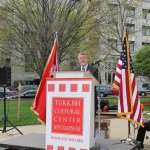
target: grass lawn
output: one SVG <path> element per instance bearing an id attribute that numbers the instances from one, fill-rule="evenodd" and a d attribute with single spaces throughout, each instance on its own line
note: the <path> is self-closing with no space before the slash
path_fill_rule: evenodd
<path id="1" fill-rule="evenodd" d="M 117 105 L 118 103 L 118 99 L 116 98 L 105 98 L 105 99 L 109 100 L 109 105 Z M 150 104 L 150 97 L 140 97 L 140 99 L 141 103 L 146 104 L 144 103 L 149 103 Z M 150 111 L 150 105 L 148 105 L 146 106 L 145 104 L 145 111 Z"/>
<path id="2" fill-rule="evenodd" d="M 8 120 L 16 126 L 33 125 L 38 124 L 42 124 L 38 121 L 37 116 L 33 111 L 30 110 L 30 109 L 32 101 L 31 99 L 21 99 L 20 105 L 20 109 L 19 118 L 17 121 L 18 107 L 18 101 L 16 100 L 7 100 L 6 103 L 6 113 L 8 117 Z M 2 118 L 4 113 L 4 105 L 3 100 L 0 100 L 0 118 Z M 3 126 L 3 121 L 0 122 L 0 127 Z M 11 126 L 10 125 L 7 121 L 7 126 Z"/>
<path id="3" fill-rule="evenodd" d="M 145 107 L 144 108 L 145 111 L 150 111 L 150 97 L 140 97 L 141 104 L 142 103 L 143 103 Z M 118 105 L 118 99 L 116 98 L 109 98 L 108 99 L 107 97 L 103 99 L 107 99 L 109 102 L 110 107 L 112 105 Z M 150 115 L 146 115 L 145 113 L 144 118 L 149 118 L 150 120 Z"/>
<path id="4" fill-rule="evenodd" d="M 20 111 L 19 116 L 20 116 L 18 120 L 17 119 L 18 108 L 18 104 L 17 100 L 7 100 L 6 103 L 6 113 L 8 117 L 8 120 L 16 126 L 33 125 L 37 124 L 41 124 L 38 120 L 37 115 L 33 113 L 30 109 L 31 105 L 33 99 L 21 99 L 20 106 Z M 3 100 L 0 100 L 0 119 L 3 118 L 4 112 L 4 105 Z M 109 100 L 109 105 L 117 105 L 118 101 L 117 98 L 106 98 L 108 97 L 104 98 Z M 141 98 L 141 102 L 150 102 L 150 98 L 146 97 L 142 97 L 144 98 Z M 148 111 L 150 111 L 150 106 L 145 106 L 145 110 Z M 3 121 L 4 121 L 3 119 L 0 123 L 0 127 L 3 127 Z M 150 115 L 146 115 L 145 114 L 146 118 L 150 118 Z M 7 121 L 7 126 L 11 126 L 10 125 Z"/>

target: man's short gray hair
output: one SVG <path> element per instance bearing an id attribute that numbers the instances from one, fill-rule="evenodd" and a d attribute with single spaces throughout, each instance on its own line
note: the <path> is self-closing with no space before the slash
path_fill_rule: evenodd
<path id="1" fill-rule="evenodd" d="M 78 55 L 78 59 L 80 55 L 86 55 L 84 56 L 88 57 L 86 53 L 87 52 L 80 52 Z"/>

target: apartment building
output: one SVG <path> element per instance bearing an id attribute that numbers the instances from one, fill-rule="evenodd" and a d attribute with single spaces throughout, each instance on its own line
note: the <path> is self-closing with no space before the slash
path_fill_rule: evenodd
<path id="1" fill-rule="evenodd" d="M 130 5 L 130 6 L 127 12 L 127 17 L 126 28 L 128 32 L 128 33 L 132 33 L 134 34 L 130 34 L 129 37 L 130 49 L 132 57 L 134 57 L 135 52 L 142 48 L 146 45 L 150 45 L 150 0 L 144 0 L 137 5 L 135 6 Z M 100 71 L 101 71 L 102 84 L 105 85 L 112 84 L 115 74 L 116 65 L 118 61 L 120 55 L 117 53 L 112 51 L 112 52 L 115 57 L 115 59 L 110 57 L 104 62 L 101 63 Z M 110 43 L 116 50 L 121 51 L 121 46 L 117 40 L 118 39 L 111 39 Z M 142 86 L 143 82 L 150 82 L 148 79 L 149 78 L 137 77 L 138 85 L 141 86 Z M 117 9 L 118 6 L 116 2 L 115 4 L 115 1 L 112 1 L 113 7 L 117 7 L 113 9 Z M 103 45 L 103 50 L 105 46 L 106 45 Z"/>

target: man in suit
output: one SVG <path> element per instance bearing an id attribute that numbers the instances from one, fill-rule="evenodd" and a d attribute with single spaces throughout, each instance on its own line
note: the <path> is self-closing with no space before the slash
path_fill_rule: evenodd
<path id="1" fill-rule="evenodd" d="M 144 127 L 140 126 L 138 130 L 138 132 L 136 140 L 141 142 L 141 149 L 144 149 L 144 143 L 143 145 L 144 141 L 144 140 L 146 132 L 146 131 L 150 131 L 150 121 L 144 123 Z M 141 104 L 141 110 L 144 111 L 144 106 L 145 105 Z"/>
<path id="2" fill-rule="evenodd" d="M 145 122 L 144 125 L 144 127 L 140 126 L 138 130 L 138 132 L 136 140 L 141 142 L 141 149 L 144 149 L 144 143 L 143 145 L 144 141 L 144 140 L 146 132 L 146 131 L 150 131 L 150 120 L 149 122 Z"/>
<path id="3" fill-rule="evenodd" d="M 78 58 L 80 66 L 79 66 L 73 69 L 76 71 L 90 71 L 93 76 L 99 81 L 98 76 L 98 68 L 97 68 L 93 66 L 88 64 L 88 57 L 86 53 L 85 52 L 81 52 L 78 54 Z M 96 112 L 98 108 L 98 101 L 96 96 L 96 92 L 95 94 L 95 114 L 96 116 Z"/>
<path id="4" fill-rule="evenodd" d="M 97 68 L 93 66 L 88 64 L 88 57 L 86 53 L 85 52 L 81 52 L 78 54 L 78 58 L 80 66 L 79 66 L 73 69 L 76 71 L 90 71 L 93 76 L 98 80 L 98 68 Z"/>

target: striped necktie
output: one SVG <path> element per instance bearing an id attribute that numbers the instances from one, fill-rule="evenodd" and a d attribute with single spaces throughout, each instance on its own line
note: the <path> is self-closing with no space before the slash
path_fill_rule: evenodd
<path id="1" fill-rule="evenodd" d="M 85 68 L 83 66 L 81 71 L 85 71 Z"/>

